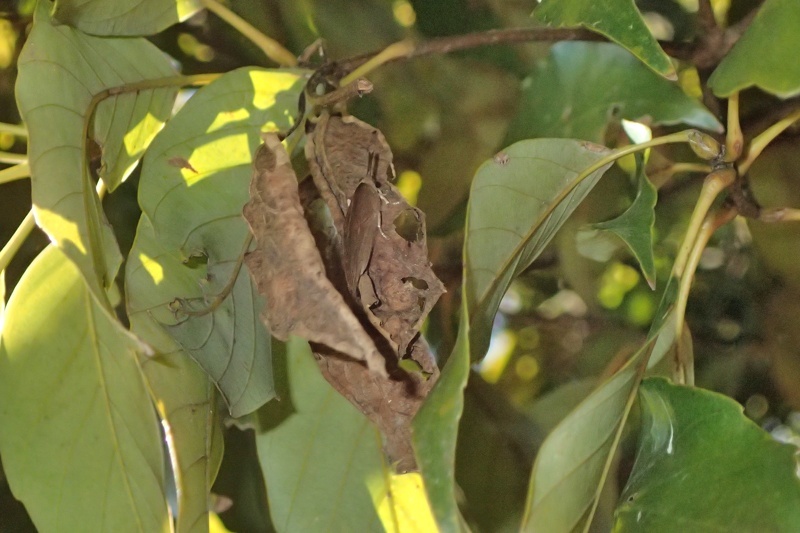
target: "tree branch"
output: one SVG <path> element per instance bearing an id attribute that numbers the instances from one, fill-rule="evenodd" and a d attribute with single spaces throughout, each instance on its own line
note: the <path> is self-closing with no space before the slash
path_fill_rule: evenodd
<path id="1" fill-rule="evenodd" d="M 393 58 L 390 62 L 438 54 L 443 54 L 485 46 L 504 44 L 517 44 L 533 42 L 551 42 L 572 40 L 581 41 L 596 41 L 605 42 L 609 40 L 601 35 L 582 28 L 567 29 L 559 28 L 511 28 L 507 29 L 497 29 L 456 36 L 437 38 L 417 44 L 405 56 Z M 376 51 L 337 62 L 338 68 L 347 74 L 381 52 Z"/>

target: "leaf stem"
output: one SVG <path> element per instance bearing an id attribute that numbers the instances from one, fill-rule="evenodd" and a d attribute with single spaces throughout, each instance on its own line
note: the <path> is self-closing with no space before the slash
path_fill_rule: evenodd
<path id="1" fill-rule="evenodd" d="M 30 177 L 30 167 L 28 162 L 24 162 L 8 168 L 0 170 L 0 184 L 8 183 L 17 180 Z"/>
<path id="2" fill-rule="evenodd" d="M 693 163 L 679 162 L 658 170 L 649 175 L 650 180 L 657 189 L 662 189 L 676 174 L 687 173 L 698 173 L 707 174 L 711 172 L 712 168 L 710 165 L 703 163 Z"/>
<path id="3" fill-rule="evenodd" d="M 409 40 L 404 40 L 389 45 L 384 49 L 354 69 L 349 74 L 342 78 L 340 85 L 344 86 L 366 75 L 376 68 L 384 64 L 400 58 L 407 57 L 415 50 L 415 46 L 413 42 Z"/>
<path id="4" fill-rule="evenodd" d="M 23 220 L 23 221 L 6 244 L 0 251 L 0 271 L 5 270 L 35 226 L 33 211 L 31 209 Z"/>
<path id="5" fill-rule="evenodd" d="M 262 50 L 268 58 L 283 67 L 293 67 L 297 65 L 297 57 L 275 40 L 265 35 L 237 14 L 216 0 L 201 0 L 201 4 L 207 9 L 215 14 L 239 32 Z"/>
<path id="6" fill-rule="evenodd" d="M 587 176 L 606 165 L 615 161 L 624 156 L 642 151 L 651 147 L 672 143 L 689 142 L 690 135 L 697 130 L 689 129 L 652 139 L 642 143 L 629 145 L 615 150 L 610 153 L 582 171 L 579 175 L 576 181 L 579 182 Z"/>
<path id="7" fill-rule="evenodd" d="M 733 183 L 737 175 L 735 170 L 731 168 L 725 168 L 711 172 L 705 180 L 693 212 L 690 219 L 688 228 L 673 266 L 672 273 L 683 285 L 683 276 L 686 271 L 687 262 L 692 251 L 696 244 L 702 223 L 716 198 L 723 190 Z"/>
<path id="8" fill-rule="evenodd" d="M 696 270 L 703 252 L 715 231 L 735 218 L 736 210 L 732 208 L 726 208 L 714 213 L 709 213 L 704 219 L 697 232 L 683 269 L 683 274 L 680 278 L 678 293 L 675 306 L 676 320 L 676 342 L 680 343 L 682 338 L 686 307 L 690 290 Z M 684 361 L 678 349 L 676 369 L 684 384 L 694 385 L 694 378 L 693 361 Z"/>
<path id="9" fill-rule="evenodd" d="M 743 150 L 743 135 L 740 123 L 739 110 L 739 93 L 735 92 L 728 98 L 728 113 L 727 120 L 726 151 L 724 158 L 724 162 L 733 162 L 739 159 Z"/>
<path id="10" fill-rule="evenodd" d="M 790 208 L 771 208 L 762 210 L 758 217 L 759 221 L 768 223 L 785 222 L 795 222 L 800 221 L 800 209 Z"/>
<path id="11" fill-rule="evenodd" d="M 800 108 L 780 120 L 755 137 L 750 143 L 745 158 L 739 165 L 739 171 L 741 175 L 746 174 L 753 162 L 774 139 L 794 123 L 800 119 Z"/>
<path id="12" fill-rule="evenodd" d="M 27 163 L 29 157 L 25 154 L 20 154 L 8 152 L 0 152 L 0 163 L 13 164 L 22 164 Z"/>
<path id="13" fill-rule="evenodd" d="M 28 133 L 27 128 L 23 125 L 18 125 L 0 122 L 0 133 L 6 133 L 21 137 L 28 138 Z"/>

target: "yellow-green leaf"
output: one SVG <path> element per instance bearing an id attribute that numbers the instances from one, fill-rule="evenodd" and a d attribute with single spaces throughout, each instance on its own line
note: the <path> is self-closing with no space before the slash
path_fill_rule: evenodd
<path id="1" fill-rule="evenodd" d="M 123 36 L 146 35 L 157 33 L 172 25 L 182 21 L 201 9 L 203 3 L 199 0 L 105 0 L 98 2 L 75 0 L 56 0 L 53 10 L 54 18 L 90 34 L 109 36 Z"/>
<path id="2" fill-rule="evenodd" d="M 100 174 L 111 191 L 128 175 L 155 134 L 169 116 L 176 91 L 173 87 L 122 93 L 106 98 L 93 110 L 93 105 L 110 89 L 128 84 L 175 75 L 168 59 L 161 51 L 143 39 L 97 38 L 52 21 L 47 12 L 47 2 L 41 1 L 36 10 L 32 29 L 18 61 L 19 73 L 15 87 L 21 114 L 28 126 L 33 205 L 37 223 L 77 266 L 98 298 L 105 299 L 105 290 L 115 277 L 121 261 L 118 245 L 100 205 L 88 167 L 86 136 L 90 136 L 103 148 Z"/>
<path id="3" fill-rule="evenodd" d="M 259 316 L 264 305 L 242 263 L 249 232 L 241 211 L 249 196 L 253 154 L 260 142 L 260 130 L 288 130 L 297 111 L 297 100 L 305 80 L 299 71 L 244 68 L 226 74 L 196 92 L 156 138 L 144 159 L 139 189 L 139 203 L 152 226 L 151 233 L 168 264 L 163 265 L 166 281 L 158 288 L 160 297 L 149 312 L 206 371 L 219 388 L 233 416 L 238 417 L 256 409 L 274 396 L 270 358 L 270 337 Z"/>
<path id="4" fill-rule="evenodd" d="M 151 314 L 165 300 L 164 292 L 187 277 L 181 276 L 180 269 L 191 270 L 159 247 L 152 234 L 152 227 L 146 217 L 142 216 L 126 267 L 126 299 L 131 331 L 155 349 L 156 355 L 141 358 L 141 365 L 163 425 L 171 458 L 177 491 L 176 531 L 180 533 L 207 531 L 209 522 L 208 507 L 209 495 L 221 461 L 223 447 L 221 421 L 214 384 L 207 375 L 168 335 Z"/>
<path id="5" fill-rule="evenodd" d="M 57 248 L 50 246 L 31 264 L 9 301 L 0 350 L 0 445 L 5 473 L 15 496 L 23 502 L 39 531 L 140 531 L 145 533 L 171 530 L 164 490 L 164 468 L 158 422 L 137 361 L 137 351 L 143 347 L 94 299 L 76 267 Z"/>

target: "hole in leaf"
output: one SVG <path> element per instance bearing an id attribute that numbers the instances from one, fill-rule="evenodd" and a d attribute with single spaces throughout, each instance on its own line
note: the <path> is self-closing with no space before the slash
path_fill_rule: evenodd
<path id="1" fill-rule="evenodd" d="M 406 209 L 399 214 L 395 219 L 393 223 L 397 234 L 410 243 L 416 242 L 421 237 L 421 224 L 416 213 L 413 209 Z"/>
<path id="2" fill-rule="evenodd" d="M 406 277 L 400 279 L 404 283 L 411 283 L 413 287 L 419 290 L 427 290 L 429 286 L 426 281 L 415 277 Z"/>
<path id="3" fill-rule="evenodd" d="M 192 255 L 187 259 L 182 262 L 191 269 L 195 269 L 203 267 L 207 265 L 209 259 L 207 254 L 201 252 Z"/>

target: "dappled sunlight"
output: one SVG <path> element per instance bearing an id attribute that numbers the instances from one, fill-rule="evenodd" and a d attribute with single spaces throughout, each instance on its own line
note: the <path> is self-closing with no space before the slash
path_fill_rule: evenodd
<path id="1" fill-rule="evenodd" d="M 156 286 L 164 279 L 164 271 L 162 265 L 142 252 L 140 252 L 138 256 L 143 268 L 147 271 L 153 281 Z"/>
<path id="2" fill-rule="evenodd" d="M 190 187 L 206 178 L 217 171 L 240 165 L 251 166 L 252 158 L 247 133 L 239 133 L 224 136 L 210 141 L 195 148 L 187 160 L 189 165 L 180 169 L 181 174 L 186 186 Z"/>
<path id="3" fill-rule="evenodd" d="M 54 228 L 58 228 L 57 236 L 50 235 L 51 241 L 60 248 L 64 248 L 66 242 L 72 243 L 80 254 L 88 255 L 88 252 L 84 244 L 80 229 L 77 223 L 70 220 L 57 213 L 37 206 L 35 212 L 37 223 L 40 227 Z"/>
<path id="4" fill-rule="evenodd" d="M 398 474 L 386 473 L 390 486 L 390 491 L 386 490 L 386 478 L 381 475 L 366 480 L 369 491 L 382 524 L 388 533 L 423 533 L 437 530 L 436 523 L 429 505 L 422 476 L 416 472 L 404 474 Z"/>
<path id="5" fill-rule="evenodd" d="M 246 121 L 250 116 L 250 112 L 244 108 L 240 108 L 232 111 L 224 111 L 220 112 L 206 130 L 206 133 L 211 133 L 223 128 L 225 126 L 232 123 Z"/>
<path id="6" fill-rule="evenodd" d="M 253 98 L 253 106 L 262 110 L 272 107 L 275 103 L 277 93 L 291 90 L 299 80 L 297 74 L 289 72 L 263 71 L 254 70 L 248 73 L 252 81 L 255 92 Z"/>
<path id="7" fill-rule="evenodd" d="M 140 155 L 164 125 L 164 121 L 149 112 L 135 125 L 128 129 L 124 136 L 123 141 L 125 149 L 127 154 L 132 157 Z M 126 169 L 125 175 L 129 174 L 130 170 L 139 162 L 136 160 L 131 163 L 130 169 Z"/>

